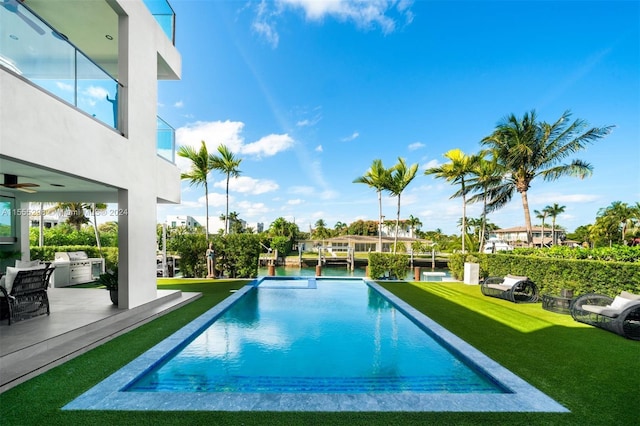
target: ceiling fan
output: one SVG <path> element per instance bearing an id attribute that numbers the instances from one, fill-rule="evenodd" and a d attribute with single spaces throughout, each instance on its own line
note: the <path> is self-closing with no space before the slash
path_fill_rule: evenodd
<path id="1" fill-rule="evenodd" d="M 35 22 L 26 15 L 22 13 L 19 7 L 19 4 L 17 0 L 2 0 L 0 4 L 8 11 L 14 13 L 22 19 L 26 23 L 35 31 L 42 36 L 46 31 L 43 29 Z"/>
<path id="2" fill-rule="evenodd" d="M 16 175 L 8 174 L 4 174 L 4 183 L 0 184 L 1 186 L 12 189 L 16 189 L 24 192 L 31 193 L 37 192 L 30 188 L 39 187 L 40 185 L 33 183 L 23 182 L 25 183 L 18 183 L 18 178 Z"/>

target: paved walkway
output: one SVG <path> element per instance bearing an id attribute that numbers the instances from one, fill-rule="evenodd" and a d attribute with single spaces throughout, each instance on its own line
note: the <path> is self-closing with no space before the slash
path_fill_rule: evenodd
<path id="1" fill-rule="evenodd" d="M 6 319 L 0 322 L 0 393 L 118 336 L 200 297 L 200 293 L 185 293 L 174 290 L 158 290 L 158 298 L 153 302 L 129 310 L 119 309 L 111 303 L 108 292 L 102 289 L 50 288 L 48 292 L 51 308 L 51 314 L 13 323 L 9 326 Z"/>

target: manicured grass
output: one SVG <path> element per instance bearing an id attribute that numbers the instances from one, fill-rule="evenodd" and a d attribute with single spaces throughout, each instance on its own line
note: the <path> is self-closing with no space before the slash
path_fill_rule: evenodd
<path id="1" fill-rule="evenodd" d="M 571 317 L 543 311 L 540 304 L 522 305 L 482 296 L 479 287 L 453 283 L 380 283 L 385 287 L 436 321 L 571 410 L 568 414 L 510 413 L 369 413 L 155 412 L 61 411 L 61 407 L 227 296 L 231 290 L 240 288 L 245 282 L 238 281 L 159 280 L 159 287 L 203 292 L 203 298 L 120 337 L 0 395 L 0 425 L 146 424 L 168 424 L 321 425 L 398 425 L 419 424 L 456 425 L 501 424 L 526 425 L 557 424 L 576 425 L 623 425 L 640 424 L 640 411 L 638 407 L 638 377 L 640 365 L 640 342 L 630 341 L 608 332 L 574 322 Z"/>

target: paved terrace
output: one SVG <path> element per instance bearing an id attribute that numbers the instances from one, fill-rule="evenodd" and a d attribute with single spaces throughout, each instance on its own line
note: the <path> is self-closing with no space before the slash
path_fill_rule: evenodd
<path id="1" fill-rule="evenodd" d="M 111 303 L 108 292 L 102 289 L 50 288 L 48 292 L 51 314 L 20 321 L 7 325 L 7 320 L 0 321 L 0 393 L 90 350 L 91 349 L 200 297 L 200 293 L 186 293 L 174 290 L 158 290 L 158 298 L 152 303 L 129 310 L 119 309 Z"/>

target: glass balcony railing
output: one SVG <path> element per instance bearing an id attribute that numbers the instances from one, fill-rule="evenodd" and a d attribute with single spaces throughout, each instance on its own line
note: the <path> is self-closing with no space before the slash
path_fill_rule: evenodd
<path id="1" fill-rule="evenodd" d="M 175 14 L 171 6 L 167 0 L 143 0 L 149 10 L 161 27 L 167 36 L 175 46 Z"/>
<path id="2" fill-rule="evenodd" d="M 50 26 L 29 9 L 16 0 L 3 0 L 0 4 L 0 64 L 49 92 L 108 125 L 117 129 L 117 112 L 118 82 L 72 44 L 62 35 Z"/>
<path id="3" fill-rule="evenodd" d="M 157 116 L 157 153 L 160 157 L 164 158 L 172 163 L 175 163 L 175 130 L 161 118 Z"/>

